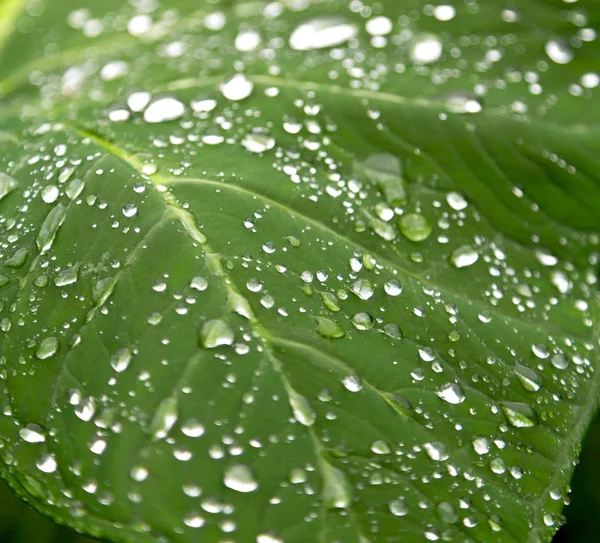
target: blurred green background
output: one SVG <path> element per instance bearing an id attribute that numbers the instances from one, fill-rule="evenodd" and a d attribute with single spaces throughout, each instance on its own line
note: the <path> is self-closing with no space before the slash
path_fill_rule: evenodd
<path id="1" fill-rule="evenodd" d="M 552 543 L 600 543 L 600 418 L 597 418 L 589 431 L 584 444 L 580 463 L 576 469 L 572 485 L 571 503 L 565 510 L 567 523 L 556 536 Z M 58 525 L 37 513 L 16 497 L 12 493 L 4 484 L 0 482 L 0 543 L 97 543 L 97 541 L 78 534 L 67 528 Z"/>

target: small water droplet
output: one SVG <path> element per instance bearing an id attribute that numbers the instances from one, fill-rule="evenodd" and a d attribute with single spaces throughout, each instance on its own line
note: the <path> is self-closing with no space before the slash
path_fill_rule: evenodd
<path id="1" fill-rule="evenodd" d="M 361 279 L 354 282 L 351 288 L 352 292 L 362 300 L 368 300 L 373 296 L 374 292 L 374 286 L 372 282 L 366 279 Z"/>
<path id="2" fill-rule="evenodd" d="M 531 369 L 527 367 L 517 363 L 514 368 L 515 374 L 518 378 L 522 386 L 528 391 L 533 392 L 537 392 L 541 388 L 542 380 L 538 373 Z"/>
<path id="3" fill-rule="evenodd" d="M 351 375 L 344 377 L 342 382 L 344 386 L 348 391 L 353 392 L 357 392 L 361 391 L 363 387 L 362 382 L 359 376 L 355 375 Z"/>
<path id="4" fill-rule="evenodd" d="M 390 502 L 389 507 L 391 513 L 395 516 L 401 517 L 408 514 L 408 507 L 403 499 L 399 498 L 394 500 Z"/>
<path id="5" fill-rule="evenodd" d="M 316 414 L 308 400 L 303 396 L 299 394 L 292 389 L 288 389 L 289 400 L 295 419 L 304 426 L 310 427 L 316 422 Z"/>

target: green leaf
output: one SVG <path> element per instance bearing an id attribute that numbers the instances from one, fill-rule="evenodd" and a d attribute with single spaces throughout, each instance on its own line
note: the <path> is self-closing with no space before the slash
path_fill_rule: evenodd
<path id="1" fill-rule="evenodd" d="M 598 57 L 595 29 L 600 21 L 600 5 L 595 1 L 523 0 L 514 10 L 489 2 L 434 6 L 424 1 L 287 0 L 283 2 L 68 0 L 49 3 L 0 1 L 0 311 L 1 394 L 0 471 L 15 491 L 44 513 L 85 533 L 115 541 L 158 542 L 412 543 L 424 540 L 545 543 L 557 530 L 582 437 L 598 405 L 598 300 L 596 291 L 600 224 Z"/>

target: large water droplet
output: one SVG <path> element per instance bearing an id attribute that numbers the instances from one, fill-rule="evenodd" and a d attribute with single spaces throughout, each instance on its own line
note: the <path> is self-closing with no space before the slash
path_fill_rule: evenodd
<path id="1" fill-rule="evenodd" d="M 345 332 L 343 328 L 336 322 L 330 319 L 323 317 L 313 317 L 316 323 L 316 330 L 318 334 L 327 339 L 337 339 L 341 338 L 345 336 Z"/>
<path id="2" fill-rule="evenodd" d="M 358 27 L 354 24 L 349 22 L 345 17 L 337 16 L 323 16 L 317 18 L 311 19 L 298 26 L 292 33 L 289 40 L 289 44 L 291 48 L 299 51 L 306 51 L 326 48 L 338 46 L 346 42 L 355 37 L 358 33 Z"/>
<path id="3" fill-rule="evenodd" d="M 438 36 L 430 34 L 425 34 L 417 37 L 411 47 L 410 56 L 411 60 L 416 64 L 427 64 L 432 63 L 440 59 L 443 51 L 442 42 Z"/>
<path id="4" fill-rule="evenodd" d="M 522 386 L 527 390 L 531 392 L 535 392 L 539 390 L 542 384 L 542 380 L 538 373 L 531 369 L 527 367 L 517 363 L 514 368 L 515 374 L 518 378 Z"/>
<path id="5" fill-rule="evenodd" d="M 234 101 L 239 101 L 249 97 L 252 93 L 255 85 L 242 74 L 235 74 L 224 83 L 220 87 L 221 92 L 226 99 Z"/>
<path id="6" fill-rule="evenodd" d="M 9 194 L 15 190 L 18 186 L 18 181 L 4 173 L 0 173 L 0 201 Z"/>
<path id="7" fill-rule="evenodd" d="M 462 268 L 470 266 L 478 260 L 479 256 L 478 252 L 471 246 L 461 246 L 453 251 L 450 257 L 451 264 L 457 268 Z"/>
<path id="8" fill-rule="evenodd" d="M 316 422 L 316 414 L 308 400 L 303 396 L 299 394 L 292 389 L 288 390 L 289 400 L 295 419 L 304 426 L 310 427 Z"/>
<path id="9" fill-rule="evenodd" d="M 411 213 L 403 216 L 399 220 L 399 226 L 400 230 L 405 237 L 411 241 L 416 242 L 422 241 L 428 238 L 432 231 L 431 223 L 423 215 L 416 213 Z"/>
<path id="10" fill-rule="evenodd" d="M 111 358 L 111 365 L 114 370 L 118 373 L 125 371 L 129 365 L 132 359 L 132 351 L 128 348 L 122 348 L 117 351 Z"/>
<path id="11" fill-rule="evenodd" d="M 447 383 L 437 388 L 436 394 L 443 400 L 451 404 L 460 404 L 466 399 L 461 387 L 455 383 Z"/>
<path id="12" fill-rule="evenodd" d="M 558 64 L 568 64 L 574 57 L 574 52 L 566 41 L 553 39 L 548 41 L 545 45 L 545 52 L 552 61 Z"/>
<path id="13" fill-rule="evenodd" d="M 399 498 L 394 500 L 390 502 L 389 507 L 391 513 L 395 516 L 401 517 L 408 514 L 408 507 L 403 499 Z"/>
<path id="14" fill-rule="evenodd" d="M 354 282 L 351 288 L 352 292 L 362 300 L 368 300 L 373 296 L 374 292 L 374 286 L 372 282 L 366 279 L 361 279 Z"/>
<path id="15" fill-rule="evenodd" d="M 156 100 L 149 105 L 145 111 L 143 117 L 145 122 L 152 123 L 158 123 L 176 120 L 185 114 L 185 105 L 177 99 L 172 97 L 164 97 Z"/>
<path id="16" fill-rule="evenodd" d="M 41 341 L 37 348 L 35 355 L 38 359 L 46 359 L 50 358 L 55 355 L 58 349 L 58 339 L 55 337 L 47 337 Z"/>
<path id="17" fill-rule="evenodd" d="M 272 149 L 275 145 L 275 140 L 267 131 L 260 129 L 254 129 L 252 132 L 248 133 L 242 141 L 242 145 L 249 151 L 253 153 L 262 153 Z"/>
<path id="18" fill-rule="evenodd" d="M 228 467 L 225 472 L 223 481 L 224 481 L 225 486 L 235 491 L 243 493 L 247 493 L 255 491 L 258 487 L 258 483 L 255 479 L 253 474 L 249 467 L 241 464 L 237 464 Z"/>
<path id="19" fill-rule="evenodd" d="M 502 402 L 502 408 L 508 420 L 513 427 L 522 428 L 532 427 L 536 425 L 538 420 L 537 415 L 533 409 L 527 404 L 519 402 Z"/>
<path id="20" fill-rule="evenodd" d="M 235 339 L 234 333 L 230 326 L 224 320 L 216 319 L 205 322 L 200 331 L 200 339 L 201 345 L 205 348 L 211 349 L 221 346 L 229 346 L 233 344 Z"/>
<path id="21" fill-rule="evenodd" d="M 46 441 L 45 433 L 42 427 L 37 424 L 31 423 L 19 429 L 19 433 L 20 437 L 25 441 L 29 443 L 41 443 Z"/>
<path id="22" fill-rule="evenodd" d="M 64 221 L 66 216 L 67 207 L 59 203 L 48 214 L 41 227 L 37 237 L 36 242 L 38 248 L 43 255 L 45 253 L 50 249 L 55 238 L 58 230 Z"/>
<path id="23" fill-rule="evenodd" d="M 150 432 L 156 440 L 165 438 L 178 419 L 178 402 L 176 397 L 167 397 L 161 401 L 153 417 Z"/>

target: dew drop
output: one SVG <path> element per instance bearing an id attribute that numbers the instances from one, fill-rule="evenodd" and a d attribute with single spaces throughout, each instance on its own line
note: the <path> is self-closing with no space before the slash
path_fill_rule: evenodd
<path id="1" fill-rule="evenodd" d="M 255 479 L 253 474 L 249 467 L 241 464 L 237 464 L 228 467 L 225 472 L 223 481 L 224 481 L 225 486 L 235 491 L 243 493 L 247 493 L 255 491 L 258 487 L 258 483 Z"/>
<path id="2" fill-rule="evenodd" d="M 161 123 L 175 120 L 183 116 L 185 112 L 185 105 L 177 99 L 172 97 L 164 97 L 156 100 L 149 105 L 145 111 L 143 117 L 145 122 L 150 123 Z"/>
<path id="3" fill-rule="evenodd" d="M 541 378 L 538 373 L 531 369 L 527 367 L 517 363 L 514 368 L 515 374 L 519 380 L 522 386 L 528 391 L 533 392 L 537 392 L 541 387 L 542 382 Z"/>
<path id="4" fill-rule="evenodd" d="M 457 268 L 462 268 L 470 266 L 478 260 L 479 256 L 478 252 L 470 246 L 461 246 L 453 251 L 450 257 L 451 264 Z"/>
<path id="5" fill-rule="evenodd" d="M 350 375 L 345 377 L 342 381 L 343 384 L 346 389 L 351 392 L 357 392 L 361 391 L 363 387 L 362 382 L 359 376 L 355 375 Z"/>
<path id="6" fill-rule="evenodd" d="M 41 456 L 36 463 L 36 465 L 40 471 L 44 472 L 49 474 L 55 472 L 57 468 L 57 463 L 55 457 L 51 454 L 46 453 Z"/>
<path id="7" fill-rule="evenodd" d="M 361 279 L 354 282 L 351 288 L 352 292 L 362 300 L 368 300 L 373 296 L 374 292 L 374 286 L 372 282 L 366 279 Z"/>
<path id="8" fill-rule="evenodd" d="M 395 516 L 401 517 L 408 514 L 408 508 L 404 500 L 399 498 L 394 500 L 390 502 L 389 507 L 391 513 Z"/>
<path id="9" fill-rule="evenodd" d="M 438 36 L 430 34 L 426 34 L 417 37 L 411 48 L 410 55 L 412 61 L 416 64 L 427 64 L 435 62 L 440 59 L 443 51 L 442 43 Z"/>
<path id="10" fill-rule="evenodd" d="M 453 404 L 460 404 L 466 399 L 461 387 L 455 383 L 446 383 L 438 388 L 436 392 L 440 398 L 448 403 Z"/>
<path id="11" fill-rule="evenodd" d="M 18 186 L 18 181 L 12 177 L 11 177 L 4 173 L 0 173 L 0 201 L 9 194 L 15 190 Z"/>
<path id="12" fill-rule="evenodd" d="M 574 53 L 570 46 L 565 41 L 553 39 L 548 41 L 545 45 L 545 52 L 552 61 L 558 64 L 566 64 L 572 61 L 574 57 Z"/>
<path id="13" fill-rule="evenodd" d="M 248 98 L 252 93 L 255 85 L 242 74 L 235 74 L 224 83 L 220 87 L 221 92 L 226 99 L 233 101 L 239 101 Z"/>
<path id="14" fill-rule="evenodd" d="M 358 33 L 358 27 L 354 24 L 350 23 L 345 17 L 335 16 L 324 16 L 311 19 L 303 23 L 294 29 L 290 37 L 289 44 L 292 49 L 299 51 L 306 51 L 334 47 L 338 46 L 346 42 L 355 37 Z"/>
<path id="15" fill-rule="evenodd" d="M 19 429 L 19 434 L 21 438 L 25 441 L 29 443 L 41 443 L 46 441 L 44 430 L 37 424 L 31 423 Z"/>
<path id="16" fill-rule="evenodd" d="M 399 227 L 402 234 L 409 240 L 415 242 L 419 242 L 425 240 L 431 235 L 432 229 L 431 223 L 423 215 L 416 213 L 411 213 L 403 216 L 399 220 Z"/>
<path id="17" fill-rule="evenodd" d="M 234 333 L 230 326 L 225 321 L 218 319 L 205 322 L 200 331 L 200 342 L 202 347 L 209 349 L 215 348 L 221 346 L 229 346 L 233 344 L 235 339 Z"/>
<path id="18" fill-rule="evenodd" d="M 41 227 L 36 240 L 36 244 L 42 255 L 45 254 L 51 247 L 57 234 L 58 230 L 65 220 L 67 208 L 62 204 L 59 203 L 49 212 Z"/>
<path id="19" fill-rule="evenodd" d="M 502 408 L 510 424 L 515 427 L 520 428 L 526 428 L 535 426 L 538 420 L 535 411 L 527 404 L 519 402 L 502 402 Z"/>
<path id="20" fill-rule="evenodd" d="M 323 317 L 313 317 L 316 324 L 316 332 L 323 337 L 327 339 L 337 339 L 341 338 L 345 336 L 345 332 L 343 328 L 336 322 L 330 319 Z"/>
<path id="21" fill-rule="evenodd" d="M 38 359 L 46 359 L 50 358 L 55 355 L 58 349 L 58 339 L 55 337 L 47 337 L 41 341 L 37 348 L 35 355 Z"/>
<path id="22" fill-rule="evenodd" d="M 242 141 L 243 147 L 250 152 L 255 153 L 262 153 L 272 149 L 275 145 L 275 139 L 267 132 L 261 129 L 254 129 L 252 132 L 248 133 Z"/>
<path id="23" fill-rule="evenodd" d="M 176 397 L 167 397 L 161 401 L 153 417 L 151 425 L 150 432 L 156 440 L 165 438 L 178 419 L 178 402 Z"/>
<path id="24" fill-rule="evenodd" d="M 301 424 L 308 427 L 312 426 L 316 420 L 316 414 L 308 400 L 303 396 L 299 394 L 292 389 L 288 389 L 289 400 L 295 419 Z"/>
<path id="25" fill-rule="evenodd" d="M 132 359 L 132 351 L 128 348 L 122 348 L 117 351 L 111 358 L 111 365 L 114 370 L 118 373 L 125 371 L 128 367 Z"/>

